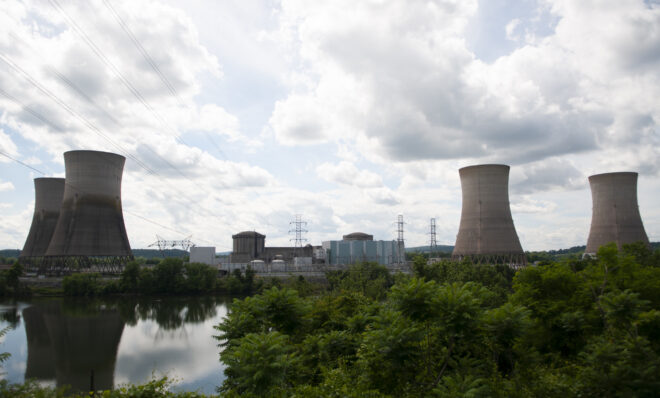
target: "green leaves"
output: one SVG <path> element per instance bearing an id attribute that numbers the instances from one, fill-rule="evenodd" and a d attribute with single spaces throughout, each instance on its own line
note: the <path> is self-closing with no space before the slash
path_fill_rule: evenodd
<path id="1" fill-rule="evenodd" d="M 222 357 L 230 356 L 225 391 L 231 394 L 257 394 L 306 397 L 317 396 L 478 397 L 655 396 L 660 389 L 660 361 L 660 268 L 645 248 L 637 245 L 620 254 L 614 245 L 603 247 L 597 259 L 580 260 L 576 259 L 525 268 L 514 275 L 510 269 L 461 263 L 444 262 L 428 265 L 418 258 L 415 262 L 416 277 L 399 276 L 389 291 L 385 288 L 390 283 L 374 264 L 356 265 L 357 273 L 343 272 L 328 274 L 331 291 L 324 296 L 300 298 L 293 290 L 272 289 L 261 295 L 235 302 L 229 315 L 218 328 L 226 340 Z M 271 338 L 272 351 L 261 344 Z"/>
<path id="2" fill-rule="evenodd" d="M 288 343 L 288 337 L 276 331 L 265 333 L 251 333 L 244 336 L 236 343 L 222 353 L 221 358 L 227 366 L 227 381 L 223 387 L 224 390 L 232 390 L 241 394 L 245 393 L 250 394 L 262 395 L 276 388 L 284 388 L 290 375 L 294 371 L 298 360 L 292 353 L 292 348 Z"/>

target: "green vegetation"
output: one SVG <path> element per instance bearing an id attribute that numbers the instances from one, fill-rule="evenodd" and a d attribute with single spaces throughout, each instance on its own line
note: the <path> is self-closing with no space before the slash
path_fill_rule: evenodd
<path id="1" fill-rule="evenodd" d="M 216 288 L 217 272 L 214 267 L 199 263 L 188 263 L 184 264 L 182 260 L 177 258 L 162 259 L 154 268 L 142 267 L 135 261 L 128 263 L 125 267 L 118 281 L 114 280 L 106 281 L 101 280 L 100 275 L 95 273 L 80 273 L 67 276 L 63 278 L 63 293 L 68 296 L 86 296 L 105 295 L 122 293 L 168 295 L 190 295 L 214 292 Z"/>
<path id="2" fill-rule="evenodd" d="M 0 397 L 15 398 L 79 398 L 88 397 L 111 398 L 135 398 L 139 397 L 150 398 L 188 398 L 209 397 L 196 392 L 175 392 L 169 391 L 173 381 L 165 377 L 159 379 L 155 379 L 142 385 L 133 385 L 121 386 L 113 390 L 98 391 L 94 393 L 72 393 L 66 388 L 54 388 L 41 386 L 35 381 L 31 381 L 21 384 L 10 384 L 5 380 L 0 380 Z"/>
<path id="3" fill-rule="evenodd" d="M 27 290 L 20 282 L 19 277 L 22 275 L 23 271 L 21 264 L 16 260 L 10 269 L 4 270 L 0 272 L 0 296 L 18 296 L 26 294 Z"/>
<path id="4" fill-rule="evenodd" d="M 415 259 L 413 276 L 396 275 L 393 279 L 376 264 L 358 264 L 347 271 L 328 274 L 329 291 L 304 298 L 293 289 L 273 287 L 256 296 L 234 301 L 228 317 L 216 327 L 221 347 L 220 359 L 227 364 L 226 379 L 220 390 L 227 396 L 448 397 L 655 397 L 660 389 L 660 252 L 651 252 L 644 244 L 633 244 L 618 252 L 614 244 L 601 248 L 596 259 L 569 258 L 513 272 L 510 268 L 447 262 L 428 265 L 421 256 Z"/>

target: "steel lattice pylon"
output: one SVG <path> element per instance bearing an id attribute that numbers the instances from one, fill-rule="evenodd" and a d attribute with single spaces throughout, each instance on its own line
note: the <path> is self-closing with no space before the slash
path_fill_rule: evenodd
<path id="1" fill-rule="evenodd" d="M 402 264 L 405 263 L 405 255 L 404 232 L 404 226 L 403 215 L 399 214 L 397 218 L 397 235 L 398 257 L 398 263 Z"/>
<path id="2" fill-rule="evenodd" d="M 164 251 L 168 249 L 180 248 L 184 251 L 188 251 L 192 247 L 197 246 L 189 239 L 193 236 L 191 235 L 182 240 L 166 240 L 156 234 L 157 241 L 147 246 L 150 247 L 158 247 L 159 251 L 160 251 L 162 256 L 165 258 Z"/>
<path id="3" fill-rule="evenodd" d="M 289 234 L 294 233 L 295 237 L 289 240 L 294 241 L 294 257 L 297 256 L 297 252 L 302 248 L 302 244 L 308 240 L 302 236 L 309 231 L 303 228 L 308 223 L 304 221 L 303 222 L 301 214 L 296 214 L 294 221 L 290 222 L 290 225 L 294 225 L 294 229 L 289 230 Z"/>
<path id="4" fill-rule="evenodd" d="M 431 218 L 430 221 L 430 233 L 429 231 L 430 239 L 430 243 L 429 248 L 431 256 L 435 253 L 437 252 L 436 228 L 436 222 L 435 218 Z"/>

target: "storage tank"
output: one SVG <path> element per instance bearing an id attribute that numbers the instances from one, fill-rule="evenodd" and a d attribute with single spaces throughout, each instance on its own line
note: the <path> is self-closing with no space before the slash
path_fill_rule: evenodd
<path id="1" fill-rule="evenodd" d="M 589 177 L 589 181 L 592 194 L 592 220 L 585 253 L 592 254 L 596 253 L 601 246 L 614 241 L 620 250 L 623 244 L 641 241 L 648 245 L 649 241 L 640 216 L 637 198 L 637 184 L 638 174 L 634 172 L 615 172 L 593 175 Z"/>
<path id="2" fill-rule="evenodd" d="M 505 264 L 513 266 L 521 266 L 526 265 L 526 257 L 522 249 L 511 215 L 508 192 L 509 165 L 488 164 L 464 167 L 459 170 L 462 190 L 462 210 L 460 224 L 454 249 L 452 255 L 453 260 L 460 260 L 467 257 L 476 263 Z"/>
<path id="3" fill-rule="evenodd" d="M 96 151 L 78 150 L 64 153 L 65 165 L 65 186 L 59 218 L 52 238 L 45 255 L 51 257 L 133 257 L 124 224 L 121 200 L 121 182 L 125 158 L 118 154 Z"/>
<path id="4" fill-rule="evenodd" d="M 34 258 L 43 257 L 47 250 L 57 224 L 65 186 L 65 179 L 61 178 L 34 178 L 35 194 L 35 200 L 34 213 L 31 226 L 26 241 L 19 257 L 22 262 L 26 261 L 29 262 Z"/>

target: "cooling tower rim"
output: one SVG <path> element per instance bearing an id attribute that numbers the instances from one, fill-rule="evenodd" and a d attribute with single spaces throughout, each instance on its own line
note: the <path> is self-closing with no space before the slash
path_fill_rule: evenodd
<path id="1" fill-rule="evenodd" d="M 510 168 L 510 166 L 505 164 L 480 164 L 476 165 L 472 165 L 463 167 L 459 169 L 459 173 L 470 170 L 475 169 L 485 169 L 502 168 L 506 168 L 508 171 Z"/>
<path id="2" fill-rule="evenodd" d="M 624 171 L 620 172 L 612 172 L 596 174 L 590 176 L 587 178 L 591 181 L 593 179 L 599 179 L 603 178 L 621 176 L 635 177 L 639 176 L 637 172 L 629 171 Z"/>
<path id="3" fill-rule="evenodd" d="M 116 153 L 103 151 L 91 150 L 72 150 L 64 152 L 64 157 L 66 157 L 71 154 L 98 154 L 109 155 L 113 157 L 117 157 L 126 160 L 125 156 Z"/>
<path id="4" fill-rule="evenodd" d="M 37 181 L 37 180 L 41 181 L 44 181 L 49 180 L 54 181 L 59 180 L 63 181 L 66 179 L 62 177 L 37 177 L 32 180 Z"/>

